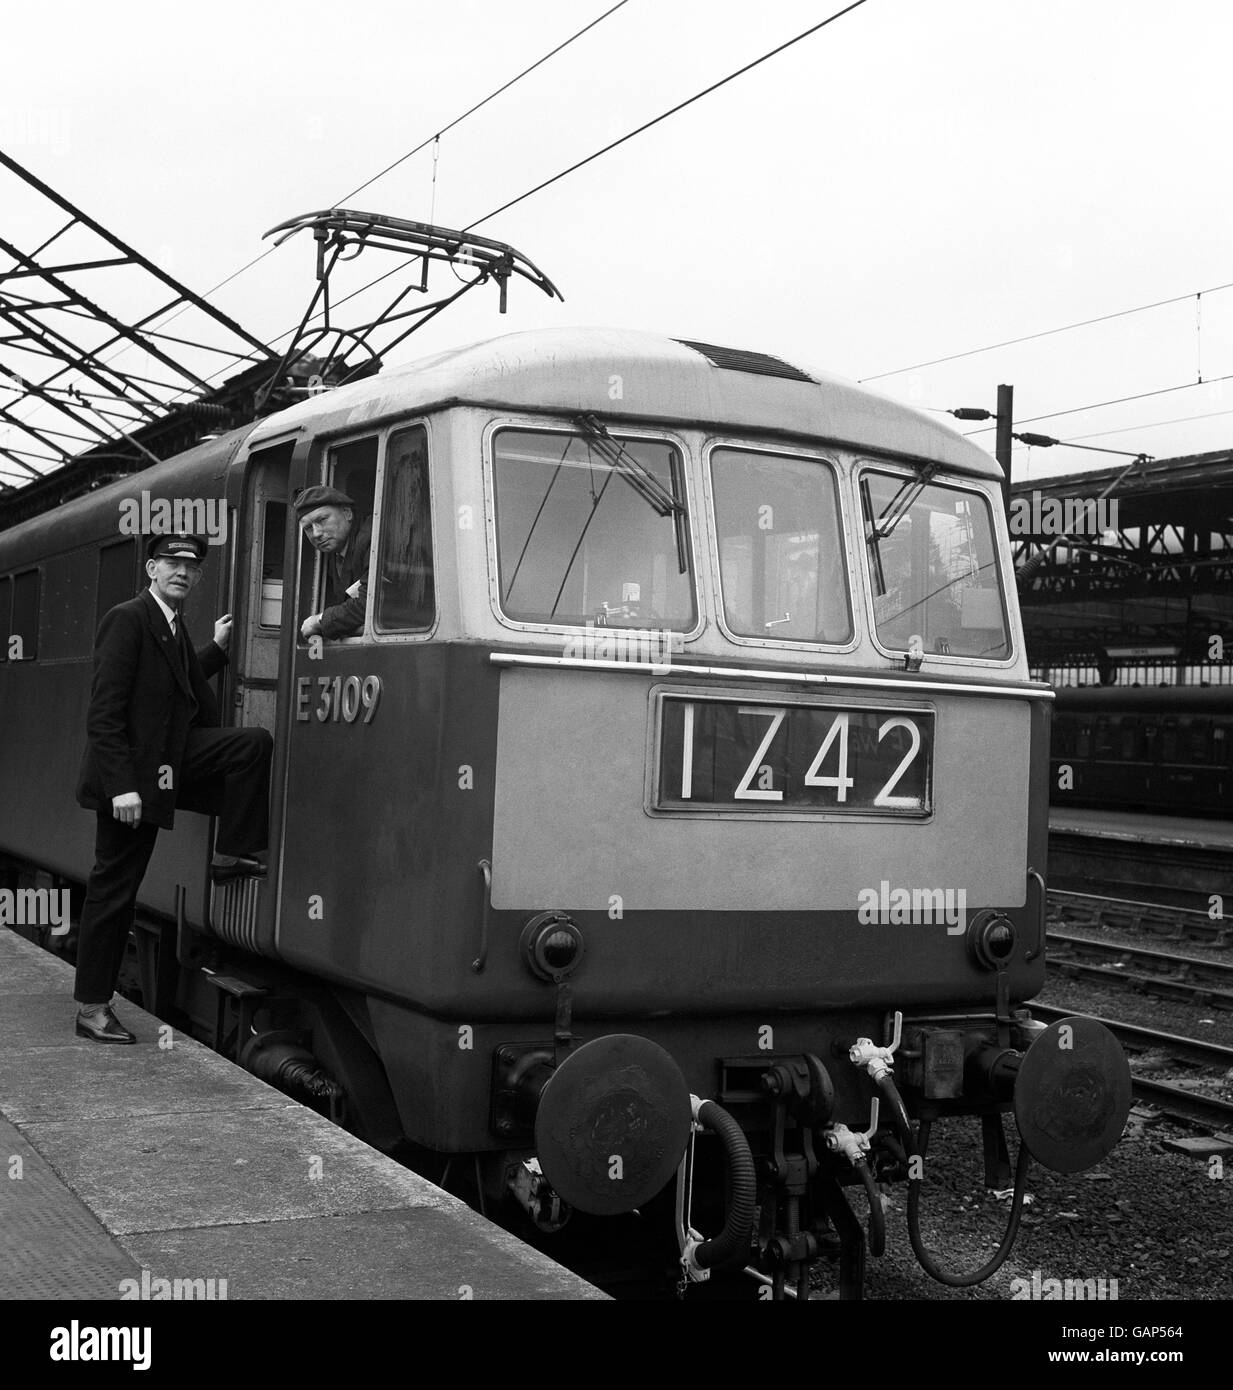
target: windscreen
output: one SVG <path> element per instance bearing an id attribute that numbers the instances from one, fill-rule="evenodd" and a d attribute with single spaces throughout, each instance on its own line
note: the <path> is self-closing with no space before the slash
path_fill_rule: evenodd
<path id="1" fill-rule="evenodd" d="M 711 468 L 725 623 L 733 634 L 752 638 L 809 643 L 843 644 L 852 637 L 852 628 L 834 471 L 821 460 L 767 454 L 723 447 L 712 453 Z"/>
<path id="2" fill-rule="evenodd" d="M 981 493 L 903 475 L 869 471 L 862 474 L 861 490 L 869 574 L 877 635 L 884 648 L 907 650 L 913 636 L 919 636 L 924 652 L 1002 661 L 1011 655 L 988 499 Z"/>
<path id="3" fill-rule="evenodd" d="M 493 445 L 500 608 L 507 617 L 529 623 L 690 629 L 696 614 L 684 503 L 683 472 L 677 450 L 669 443 L 599 435 L 510 429 L 497 432 Z"/>

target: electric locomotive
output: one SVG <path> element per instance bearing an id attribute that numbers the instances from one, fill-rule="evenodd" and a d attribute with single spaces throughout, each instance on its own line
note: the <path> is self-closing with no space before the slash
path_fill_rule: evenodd
<path id="1" fill-rule="evenodd" d="M 1045 1030 L 1023 1006 L 1043 985 L 1050 689 L 1029 678 L 995 462 L 946 425 L 857 386 L 765 354 L 624 331 L 547 330 L 478 343 L 324 393 L 0 535 L 0 611 L 23 656 L 0 667 L 3 786 L 0 849 L 75 883 L 89 872 L 92 825 L 71 808 L 97 618 L 139 584 L 138 543 L 117 518 L 223 505 L 229 524 L 187 609 L 196 632 L 223 610 L 236 615 L 223 707 L 274 734 L 270 876 L 209 886 L 207 823 L 184 815 L 161 840 L 145 882 L 133 965 L 144 1004 L 179 1015 L 257 1074 L 314 1098 L 371 1141 L 466 1157 L 485 1196 L 512 1195 L 545 1231 L 570 1214 L 665 1210 L 686 1280 L 729 1267 L 802 1297 L 820 1255 L 836 1260 L 841 1294 L 859 1295 L 866 1253 L 883 1241 L 879 1181 L 919 1181 L 929 1125 L 952 1114 L 981 1115 L 989 1180 L 1006 1184 L 1002 1115 L 1014 1110 L 1026 1153 L 1067 1172 L 1098 1162 L 1118 1140 L 1130 1099 L 1126 1060 L 1100 1025 L 1075 1018 Z M 333 643 L 299 636 L 324 580 L 289 507 L 298 488 L 326 482 L 374 517 L 364 631 Z"/>

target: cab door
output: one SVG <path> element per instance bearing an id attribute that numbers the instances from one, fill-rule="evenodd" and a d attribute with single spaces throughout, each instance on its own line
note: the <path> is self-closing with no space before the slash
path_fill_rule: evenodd
<path id="1" fill-rule="evenodd" d="M 256 448 L 242 466 L 243 490 L 240 496 L 232 565 L 231 600 L 233 616 L 232 638 L 222 721 L 237 727 L 264 727 L 276 742 L 270 781 L 270 826 L 268 878 L 241 877 L 213 887 L 209 895 L 209 919 L 217 936 L 247 951 L 273 956 L 278 895 L 282 869 L 281 845 L 285 820 L 286 743 L 284 710 L 291 658 L 294 580 L 299 561 L 300 534 L 289 506 L 294 481 L 303 476 L 310 441 L 297 435 Z"/>
<path id="2" fill-rule="evenodd" d="M 289 573 L 294 576 L 297 540 L 289 530 L 289 478 L 296 440 L 288 439 L 253 452 L 247 473 L 239 542 L 231 670 L 235 725 L 262 727 L 275 734 L 277 718 L 280 653 L 284 616 L 289 618 L 293 585 L 286 580 Z"/>
<path id="3" fill-rule="evenodd" d="M 356 874 L 370 867 L 361 861 L 366 849 L 365 825 L 372 818 L 370 794 L 381 759 L 374 746 L 379 727 L 374 721 L 382 682 L 374 673 L 370 598 L 363 628 L 348 637 L 304 640 L 299 634 L 303 621 L 328 605 L 327 561 L 303 535 L 293 514 L 295 561 L 289 565 L 284 593 L 285 655 L 288 686 L 283 707 L 285 764 L 281 793 L 279 908 L 276 948 L 280 957 L 303 968 L 334 969 L 357 947 L 352 915 L 358 906 Z M 309 466 L 308 486 L 323 482 L 355 500 L 349 544 L 374 522 L 379 432 L 371 430 L 329 442 Z"/>
<path id="4" fill-rule="evenodd" d="M 300 639 L 300 625 L 327 604 L 321 558 L 309 545 L 300 550 L 296 611 L 284 650 L 289 683 L 283 713 L 286 758 L 277 953 L 298 968 L 389 989 L 418 949 L 415 927 L 434 889 L 432 853 L 440 818 L 441 651 L 434 637 L 436 606 L 433 576 L 428 429 L 418 421 L 383 430 L 360 432 L 330 441 L 307 481 L 336 487 L 355 501 L 352 534 L 360 534 L 373 515 L 364 626 L 352 636 Z"/>

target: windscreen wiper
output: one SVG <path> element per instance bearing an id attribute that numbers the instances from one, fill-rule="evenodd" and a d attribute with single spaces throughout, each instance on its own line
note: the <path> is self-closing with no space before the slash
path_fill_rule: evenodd
<path id="1" fill-rule="evenodd" d="M 916 478 L 912 480 L 905 480 L 877 521 L 872 523 L 868 538 L 871 541 L 883 539 L 891 535 L 939 469 L 935 462 L 924 466 Z"/>
<path id="2" fill-rule="evenodd" d="M 584 413 L 576 417 L 583 434 L 612 470 L 638 492 L 660 516 L 673 518 L 680 574 L 686 573 L 688 568 L 685 528 L 686 508 L 679 495 L 681 490 L 674 459 L 670 464 L 672 491 L 667 490 L 649 469 L 625 449 L 594 414 Z"/>

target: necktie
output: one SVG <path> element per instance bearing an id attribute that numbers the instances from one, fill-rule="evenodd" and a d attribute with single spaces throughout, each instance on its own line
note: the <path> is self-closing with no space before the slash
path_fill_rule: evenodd
<path id="1" fill-rule="evenodd" d="M 170 622 L 173 644 L 182 668 L 187 677 L 188 671 L 188 666 L 186 653 L 183 626 L 178 613 L 173 612 Z"/>

